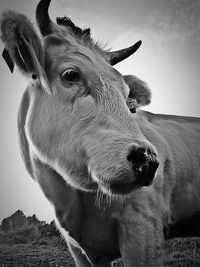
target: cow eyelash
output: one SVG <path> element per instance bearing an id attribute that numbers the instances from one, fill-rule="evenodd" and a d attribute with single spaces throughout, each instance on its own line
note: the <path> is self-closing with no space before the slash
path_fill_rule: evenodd
<path id="1" fill-rule="evenodd" d="M 61 80 L 65 82 L 73 83 L 74 82 L 78 82 L 80 79 L 80 74 L 78 70 L 73 68 L 69 68 L 65 70 L 61 75 Z"/>

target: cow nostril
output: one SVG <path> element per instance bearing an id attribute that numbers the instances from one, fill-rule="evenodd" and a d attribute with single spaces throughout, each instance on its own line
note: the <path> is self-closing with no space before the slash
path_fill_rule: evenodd
<path id="1" fill-rule="evenodd" d="M 138 173 L 136 180 L 136 183 L 139 185 L 143 186 L 147 186 L 151 184 L 155 176 L 155 174 L 158 168 L 159 164 L 160 163 L 156 160 L 154 161 L 149 161 L 147 165 L 141 166 L 141 171 L 139 172 L 135 171 Z"/>
<path id="2" fill-rule="evenodd" d="M 159 165 L 159 163 L 157 159 L 157 155 L 148 148 L 148 150 L 142 147 L 140 148 L 132 149 L 127 157 L 127 159 L 130 163 L 136 179 L 135 183 L 142 186 L 150 185 L 154 177 Z"/>
<path id="3" fill-rule="evenodd" d="M 137 149 L 132 149 L 127 157 L 128 158 L 126 159 L 134 165 L 138 165 L 142 164 L 146 161 L 147 155 L 146 149 L 144 148 L 135 148 Z"/>

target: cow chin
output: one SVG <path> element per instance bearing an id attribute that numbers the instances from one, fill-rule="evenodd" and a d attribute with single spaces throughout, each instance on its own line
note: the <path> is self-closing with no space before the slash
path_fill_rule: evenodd
<path id="1" fill-rule="evenodd" d="M 98 189 L 102 191 L 105 194 L 111 196 L 117 196 L 124 195 L 122 196 L 128 195 L 136 188 L 138 187 L 135 181 L 135 178 L 130 174 L 124 173 L 126 174 L 120 174 L 120 177 L 117 175 L 108 180 L 108 179 L 104 180 L 101 176 L 97 176 L 93 171 L 91 174 L 92 179 L 98 184 Z"/>

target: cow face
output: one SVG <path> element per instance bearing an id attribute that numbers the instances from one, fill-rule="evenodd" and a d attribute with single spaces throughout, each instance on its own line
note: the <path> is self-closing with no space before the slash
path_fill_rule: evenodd
<path id="1" fill-rule="evenodd" d="M 48 13 L 43 12 L 41 17 L 41 8 L 48 8 L 49 1 L 41 1 L 37 8 L 37 21 L 44 39 L 39 38 L 32 25 L 25 16 L 11 12 L 4 14 L 1 26 L 3 35 L 2 39 L 6 45 L 4 57 L 12 70 L 15 62 L 21 71 L 32 80 L 28 88 L 30 100 L 30 106 L 28 111 L 25 129 L 30 149 L 30 157 L 38 159 L 47 164 L 61 175 L 65 181 L 73 187 L 85 190 L 95 190 L 99 189 L 107 194 L 125 194 L 131 192 L 135 187 L 150 185 L 155 175 L 158 165 L 156 150 L 152 144 L 148 142 L 142 133 L 133 115 L 127 105 L 127 100 L 132 110 L 135 103 L 141 104 L 149 101 L 149 91 L 135 77 L 123 76 L 111 66 L 118 62 L 120 57 L 124 59 L 127 55 L 127 50 L 125 56 L 116 52 L 110 54 L 104 51 L 92 41 L 89 30 L 82 30 L 75 26 L 68 18 L 59 18 L 56 24 L 50 21 Z M 148 96 L 141 94 L 142 89 Z M 134 92 L 134 83 L 136 88 Z"/>

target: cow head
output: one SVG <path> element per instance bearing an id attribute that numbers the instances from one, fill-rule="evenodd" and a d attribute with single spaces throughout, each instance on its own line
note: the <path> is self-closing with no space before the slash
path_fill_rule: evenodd
<path id="1" fill-rule="evenodd" d="M 131 76 L 123 76 L 112 66 L 129 56 L 137 50 L 141 43 L 139 42 L 129 48 L 113 52 L 104 51 L 99 45 L 92 40 L 89 29 L 82 30 L 76 26 L 66 17 L 57 19 L 57 23 L 53 23 L 49 18 L 48 11 L 50 0 L 41 0 L 37 7 L 36 14 L 37 21 L 42 37 L 41 39 L 30 22 L 24 15 L 11 12 L 4 13 L 1 23 L 2 39 L 5 44 L 5 49 L 3 55 L 12 71 L 15 63 L 30 80 L 29 90 L 30 102 L 25 128 L 30 148 L 31 157 L 37 158 L 58 172 L 68 184 L 76 188 L 84 190 L 100 190 L 108 194 L 123 194 L 128 193 L 138 186 L 150 185 L 155 175 L 158 165 L 156 149 L 143 135 L 135 119 L 135 115 L 130 112 L 129 107 L 134 113 L 137 106 L 150 103 L 150 93 L 146 85 L 135 77 Z"/>

